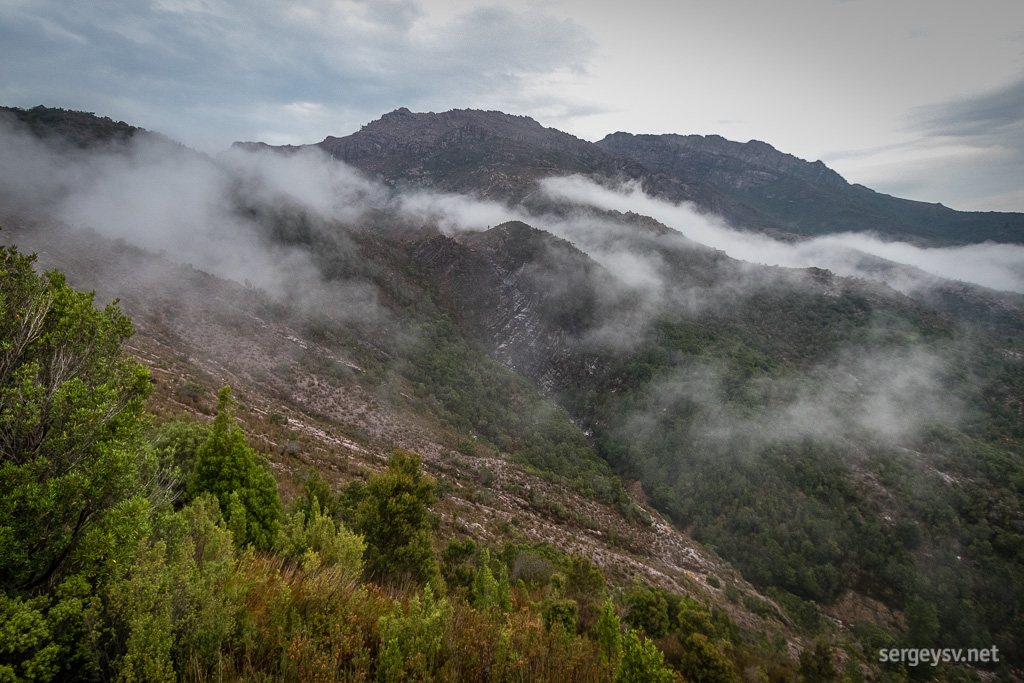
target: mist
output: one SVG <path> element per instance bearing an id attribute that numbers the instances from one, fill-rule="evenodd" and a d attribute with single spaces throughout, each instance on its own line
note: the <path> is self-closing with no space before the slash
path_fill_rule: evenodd
<path id="1" fill-rule="evenodd" d="M 912 267 L 941 278 L 967 282 L 999 290 L 1024 293 L 1024 246 L 991 243 L 945 248 L 927 248 L 901 242 L 887 241 L 866 233 L 845 233 L 786 243 L 763 235 L 735 230 L 714 217 L 700 214 L 686 204 L 675 204 L 646 195 L 637 182 L 626 183 L 616 189 L 609 189 L 581 176 L 546 178 L 541 183 L 542 191 L 552 199 L 608 210 L 636 213 L 652 217 L 696 242 L 722 251 L 733 258 L 751 263 L 796 268 L 818 267 L 831 270 L 839 275 L 879 280 L 905 293 L 927 286 L 931 281 L 910 271 L 879 268 L 878 263 L 864 257 L 872 256 Z"/>

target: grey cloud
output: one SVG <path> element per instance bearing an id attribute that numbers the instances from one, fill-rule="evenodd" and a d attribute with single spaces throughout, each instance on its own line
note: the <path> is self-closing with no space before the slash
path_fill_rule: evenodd
<path id="1" fill-rule="evenodd" d="M 56 153 L 0 116 L 0 210 L 17 221 L 89 229 L 102 236 L 165 254 L 169 259 L 227 279 L 251 283 L 298 310 L 315 310 L 334 318 L 371 325 L 387 319 L 387 311 L 378 305 L 375 287 L 362 279 L 324 281 L 309 251 L 267 240 L 261 225 L 238 208 L 287 205 L 299 207 L 323 219 L 324 224 L 359 216 L 358 208 L 387 203 L 386 190 L 357 176 L 353 171 L 318 154 L 284 156 L 236 151 L 217 161 L 157 138 L 136 137 L 131 143 L 84 153 Z"/>
<path id="2" fill-rule="evenodd" d="M 910 126 L 940 144 L 951 142 L 970 149 L 970 154 L 958 153 L 956 163 L 935 164 L 931 163 L 912 169 L 923 185 L 928 185 L 931 196 L 943 196 L 946 203 L 956 203 L 961 196 L 978 208 L 991 209 L 1005 206 L 1012 210 L 1019 210 L 1021 187 L 1020 179 L 1024 165 L 1024 75 L 1005 86 L 971 98 L 957 99 L 917 109 L 911 115 Z M 977 200 L 980 196 L 989 198 L 983 206 Z M 892 186 L 891 190 L 898 191 L 899 186 Z"/>
<path id="3" fill-rule="evenodd" d="M 527 90 L 529 75 L 584 68 L 594 48 L 590 37 L 577 23 L 553 18 L 536 9 L 476 8 L 441 25 L 427 21 L 420 5 L 410 0 L 341 3 L 216 0 L 153 0 L 125 3 L 108 0 L 85 0 L 70 4 L 57 0 L 36 0 L 0 6 L 0 60 L 5 66 L 5 83 L 0 90 L 8 105 L 31 106 L 38 104 L 91 109 L 165 132 L 188 143 L 250 139 L 269 131 L 297 131 L 295 122 L 274 120 L 273 111 L 296 102 L 315 102 L 352 127 L 397 106 L 448 108 L 455 99 L 471 107 L 482 101 L 512 103 Z M 345 131 L 319 131 L 318 136 Z"/>
<path id="4" fill-rule="evenodd" d="M 1024 76 L 1001 88 L 971 98 L 954 100 L 918 109 L 914 114 L 915 124 L 932 135 L 967 137 L 1002 135 L 1024 123 Z M 1018 129 L 1012 137 L 1006 137 L 1011 146 L 1024 148 L 1024 143 Z"/>

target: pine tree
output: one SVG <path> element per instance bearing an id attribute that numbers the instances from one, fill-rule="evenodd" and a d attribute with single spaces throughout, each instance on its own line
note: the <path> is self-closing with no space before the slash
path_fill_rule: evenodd
<path id="1" fill-rule="evenodd" d="M 268 468 L 256 462 L 255 454 L 246 441 L 244 434 L 235 422 L 231 389 L 227 385 L 219 391 L 217 414 L 209 437 L 197 453 L 190 488 L 192 496 L 207 491 L 216 497 L 238 544 L 250 543 L 261 549 L 270 549 L 276 538 L 282 514 L 282 508 L 275 481 Z M 244 514 L 244 521 L 238 518 Z"/>
<path id="2" fill-rule="evenodd" d="M 434 501 L 434 480 L 421 472 L 419 454 L 397 449 L 392 452 L 386 471 L 369 479 L 365 496 L 357 510 L 357 529 L 367 542 L 366 569 L 373 578 L 398 580 L 409 578 L 420 583 L 426 582 L 437 574 L 428 508 Z"/>
<path id="3" fill-rule="evenodd" d="M 613 604 L 610 598 L 606 598 L 596 628 L 597 636 L 603 655 L 611 662 L 617 662 L 621 656 L 622 648 L 622 640 L 620 618 L 615 614 Z"/>

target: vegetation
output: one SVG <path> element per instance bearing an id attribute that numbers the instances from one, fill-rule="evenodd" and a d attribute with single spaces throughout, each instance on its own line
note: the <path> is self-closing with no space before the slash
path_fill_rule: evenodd
<path id="1" fill-rule="evenodd" d="M 1024 477 L 1020 418 L 1005 416 L 1008 386 L 1019 386 L 1019 369 L 990 341 L 976 338 L 966 345 L 955 339 L 945 322 L 911 310 L 896 321 L 884 304 L 860 299 L 800 303 L 800 295 L 775 291 L 754 297 L 756 303 L 737 312 L 716 312 L 702 320 L 662 318 L 638 350 L 616 360 L 602 388 L 573 399 L 574 410 L 589 415 L 600 451 L 617 470 L 642 480 L 652 503 L 736 565 L 747 579 L 773 592 L 795 623 L 810 633 L 821 627 L 818 605 L 828 605 L 852 589 L 914 614 L 923 610 L 935 618 L 924 640 L 943 647 L 982 647 L 993 642 L 1014 662 L 1023 657 L 1019 616 L 1024 610 L 1024 565 L 1019 524 Z M 895 439 L 877 437 L 865 428 L 833 419 L 837 432 L 793 436 L 792 428 L 772 432 L 771 416 L 784 416 L 794 396 L 827 392 L 832 409 L 848 401 L 851 415 L 860 399 L 835 390 L 833 376 L 803 370 L 845 346 L 882 358 L 900 357 L 910 347 L 927 349 L 957 371 L 938 380 L 936 390 L 958 398 L 974 416 L 959 429 L 920 419 L 918 430 Z M 637 601 L 637 618 L 654 636 L 662 631 L 649 600 Z M 767 617 L 776 610 L 748 596 L 743 602 L 749 610 Z M 728 425 L 727 438 L 709 437 L 708 425 Z M 672 384 L 690 387 L 689 391 L 669 392 Z M 928 454 L 915 463 L 906 453 Z"/>
<path id="2" fill-rule="evenodd" d="M 971 289 L 938 305 L 951 319 L 881 287 L 834 278 L 824 271 L 788 274 L 750 267 L 771 286 L 730 289 L 741 268 L 709 250 L 649 247 L 670 280 L 661 309 L 633 294 L 606 293 L 615 284 L 583 253 L 521 223 L 465 239 L 444 267 L 456 272 L 476 252 L 467 280 L 446 280 L 417 262 L 432 242 L 419 229 L 373 215 L 374 230 L 351 229 L 291 205 L 240 208 L 274 240 L 307 250 L 326 281 L 372 282 L 388 325 L 305 314 L 248 287 L 252 310 L 318 344 L 260 371 L 285 403 L 297 372 L 372 394 L 368 406 L 411 407 L 447 446 L 474 460 L 460 478 L 472 481 L 471 501 L 487 503 L 508 492 L 493 456 L 513 461 L 529 473 L 615 505 L 623 515 L 650 524 L 650 516 L 624 492 L 620 477 L 641 481 L 650 502 L 738 568 L 762 593 L 717 568 L 700 600 L 647 585 L 613 586 L 590 560 L 517 538 L 518 521 L 505 522 L 502 540 L 439 539 L 433 500 L 454 490 L 424 475 L 417 454 L 396 450 L 381 473 L 345 461 L 339 478 L 362 477 L 339 489 L 315 474 L 285 510 L 270 469 L 236 422 L 231 389 L 222 388 L 214 412 L 210 379 L 191 381 L 179 372 L 157 390 L 214 422 L 187 417 L 153 426 L 142 412 L 151 384 L 144 368 L 123 353 L 132 325 L 114 304 L 99 311 L 56 272 L 36 274 L 30 258 L 5 248 L 0 297 L 0 680 L 398 680 L 738 680 L 920 679 L 971 680 L 969 669 L 878 666 L 880 647 L 999 647 L 1003 679 L 1024 661 L 1024 488 L 1020 304 Z M 472 290 L 483 272 L 500 271 L 502 286 L 518 287 L 540 327 L 566 342 L 540 376 L 564 410 L 487 354 L 495 340 L 474 318 L 489 299 Z M 61 135 L 79 148 L 136 134 L 123 125 L 39 108 L 14 115 L 42 131 L 66 126 Z M 896 374 L 920 352 L 942 368 L 862 420 L 863 373 Z M 297 401 L 266 418 L 283 465 L 310 465 L 296 432 L 308 410 Z M 837 628 L 827 614 L 851 593 L 883 602 L 894 616 Z M 534 486 L 517 491 L 531 508 L 560 523 L 582 519 L 553 491 Z M 482 147 L 431 169 L 454 180 L 478 176 Z M 624 338 L 604 346 L 605 324 L 622 313 L 631 323 Z M 676 306 L 677 300 L 721 289 L 723 306 Z M 373 451 L 387 446 L 348 424 L 338 429 Z M 627 215 L 645 233 L 669 240 L 661 227 Z M 921 407 L 956 404 L 957 422 Z M 910 413 L 913 430 L 880 430 Z M 763 625 L 764 633 L 740 627 L 728 614 Z M 816 207 L 797 221 L 822 226 Z M 281 491 L 293 495 L 296 481 L 285 472 Z M 340 362 L 322 349 L 334 346 L 353 362 Z M 630 545 L 610 529 L 610 545 Z"/>
<path id="3" fill-rule="evenodd" d="M 3 276 L 3 487 L 4 582 L 0 596 L 0 679 L 16 681 L 118 681 L 227 680 L 407 680 L 670 680 L 674 677 L 654 642 L 622 627 L 600 570 L 581 556 L 565 556 L 551 548 L 502 547 L 495 555 L 472 542 L 454 543 L 438 557 L 429 507 L 434 501 L 434 481 L 422 474 L 417 454 L 394 450 L 385 471 L 337 495 L 316 476 L 283 520 L 276 485 L 235 422 L 230 388 L 221 388 L 214 424 L 206 427 L 178 420 L 150 430 L 141 409 L 150 384 L 145 369 L 123 355 L 122 345 L 132 328 L 114 304 L 98 312 L 90 298 L 67 287 L 58 273 L 35 274 L 31 258 L 7 248 Z M 551 559 L 552 573 L 523 573 L 519 558 L 535 552 Z M 694 657 L 708 658 L 708 647 L 731 667 L 719 646 L 709 644 Z"/>
<path id="4" fill-rule="evenodd" d="M 269 549 L 277 537 L 281 513 L 281 505 L 274 480 L 266 463 L 257 463 L 255 453 L 247 445 L 244 434 L 234 422 L 233 402 L 230 387 L 225 386 L 218 394 L 217 415 L 209 434 L 198 450 L 189 484 L 189 491 L 193 497 L 204 492 L 213 494 L 217 499 L 221 509 L 238 542 L 251 543 L 262 549 Z"/>

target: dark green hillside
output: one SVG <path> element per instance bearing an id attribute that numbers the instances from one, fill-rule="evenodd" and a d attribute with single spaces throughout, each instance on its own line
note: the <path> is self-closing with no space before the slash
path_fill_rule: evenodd
<path id="1" fill-rule="evenodd" d="M 34 135 L 42 139 L 70 147 L 84 149 L 112 143 L 124 143 L 139 135 L 157 137 L 166 141 L 163 137 L 121 121 L 117 121 L 85 112 L 40 106 L 29 109 L 9 107 L 0 107 L 0 116 L 8 117 L 22 125 Z"/>
<path id="2" fill-rule="evenodd" d="M 705 322 L 665 317 L 652 326 L 640 350 L 614 363 L 601 386 L 589 393 L 566 391 L 575 413 L 586 415 L 601 453 L 620 473 L 641 479 L 653 504 L 736 564 L 750 581 L 828 606 L 850 589 L 902 607 L 919 597 L 936 608 L 940 627 L 935 645 L 996 643 L 1012 662 L 1023 656 L 1018 626 L 1024 609 L 1021 488 L 1023 480 L 1020 362 L 992 343 L 958 341 L 948 323 L 916 307 L 851 295 L 837 299 L 789 294 L 780 302 L 781 291 L 756 296 L 733 317 L 723 315 Z M 885 413 L 858 414 L 876 397 L 870 383 L 886 381 L 873 373 L 878 366 L 897 374 L 924 350 L 941 361 L 939 374 L 913 391 L 898 390 Z M 954 399 L 962 419 L 956 429 L 944 423 L 943 413 L 914 407 Z M 878 425 L 892 419 L 914 421 L 913 429 L 891 435 Z M 837 351 L 854 348 L 863 355 L 860 360 L 834 365 Z"/>
<path id="3" fill-rule="evenodd" d="M 434 296 L 474 338 L 510 360 L 545 343 L 561 305 L 588 299 L 595 303 L 559 345 L 547 347 L 546 366 L 521 366 L 557 392 L 567 409 L 592 432 L 600 455 L 622 476 L 641 480 L 651 503 L 738 566 L 746 577 L 763 587 L 826 608 L 852 590 L 901 609 L 918 600 L 935 608 L 941 629 L 936 645 L 996 643 L 1015 662 L 1023 655 L 1015 632 L 1024 597 L 1016 587 L 1024 577 L 1018 523 L 1024 516 L 1017 490 L 1024 472 L 1021 456 L 1021 368 L 1014 341 L 997 340 L 963 327 L 885 286 L 838 278 L 825 271 L 792 272 L 766 268 L 749 292 L 737 291 L 695 312 L 666 308 L 656 318 L 636 328 L 630 348 L 602 347 L 583 341 L 616 310 L 600 293 L 603 269 L 578 267 L 569 251 L 560 257 L 568 278 L 581 273 L 570 294 L 561 288 L 536 289 L 531 278 L 551 256 L 547 236 L 522 226 L 499 227 L 464 239 L 473 251 L 444 237 L 444 249 L 423 252 L 426 278 L 441 285 Z M 483 294 L 499 287 L 486 276 L 488 263 L 531 304 L 520 309 L 534 333 L 523 337 L 525 327 L 487 327 L 501 299 Z M 994 499 L 1001 512 L 981 526 L 969 502 Z M 744 273 L 717 264 L 695 279 Z M 958 556 L 955 566 L 940 568 L 933 559 Z M 695 271 L 682 269 L 680 280 L 691 283 Z"/>

